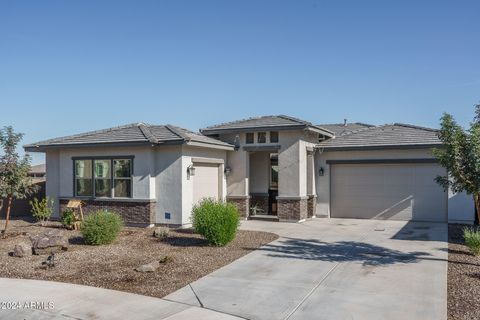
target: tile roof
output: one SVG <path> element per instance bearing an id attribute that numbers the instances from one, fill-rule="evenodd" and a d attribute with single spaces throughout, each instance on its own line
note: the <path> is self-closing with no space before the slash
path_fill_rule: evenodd
<path id="1" fill-rule="evenodd" d="M 437 134 L 438 130 L 434 129 L 406 124 L 395 123 L 385 125 L 361 128 L 346 134 L 338 136 L 320 143 L 319 147 L 326 149 L 341 149 L 345 150 L 352 149 L 361 149 L 389 147 L 419 147 L 424 146 L 441 145 L 441 142 L 438 138 Z"/>
<path id="2" fill-rule="evenodd" d="M 40 148 L 67 146 L 90 145 L 113 144 L 152 144 L 175 143 L 196 142 L 231 147 L 230 144 L 178 127 L 170 125 L 152 125 L 141 123 L 135 123 L 127 125 L 73 135 L 46 140 L 33 143 L 23 146 L 28 151 L 34 151 Z"/>
<path id="3" fill-rule="evenodd" d="M 333 136 L 333 133 L 326 129 L 316 126 L 309 122 L 296 118 L 284 115 L 270 115 L 268 116 L 263 116 L 244 119 L 210 126 L 200 130 L 203 134 L 215 134 L 227 132 L 246 130 L 284 129 L 297 129 L 310 128 L 322 131 Z"/>
<path id="4" fill-rule="evenodd" d="M 374 125 L 356 122 L 357 123 L 351 123 L 343 124 L 337 123 L 339 124 L 322 124 L 316 125 L 320 127 L 328 130 L 334 132 L 336 136 L 339 136 L 351 133 L 353 131 L 354 131 L 365 128 L 374 127 Z"/>
<path id="5" fill-rule="evenodd" d="M 38 164 L 40 165 L 35 165 L 31 166 L 29 173 L 45 173 L 46 171 L 46 164 Z"/>

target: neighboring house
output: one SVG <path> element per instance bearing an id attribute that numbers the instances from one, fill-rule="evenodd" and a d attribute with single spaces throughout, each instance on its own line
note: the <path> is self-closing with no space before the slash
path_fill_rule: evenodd
<path id="1" fill-rule="evenodd" d="M 442 147 L 435 130 L 411 125 L 399 124 L 376 126 L 360 123 L 314 125 L 309 122 L 282 115 L 252 118 L 207 127 L 196 133 L 173 126 L 154 126 L 141 123 L 38 142 L 25 146 L 26 151 L 47 153 L 47 194 L 58 200 L 55 216 L 58 216 L 70 198 L 84 199 L 86 213 L 102 208 L 118 211 L 129 224 L 156 224 L 189 225 L 192 207 L 202 199 L 208 197 L 235 202 L 244 218 L 268 218 L 283 221 L 300 221 L 312 217 L 336 217 L 472 223 L 474 218 L 473 202 L 467 195 L 445 192 L 434 181 L 435 176 L 446 172 L 436 162 L 431 153 L 432 147 Z"/>
<path id="2" fill-rule="evenodd" d="M 34 183 L 43 182 L 45 181 L 46 177 L 46 165 L 44 164 L 41 164 L 37 165 L 31 166 L 31 170 L 29 171 L 28 176 L 31 178 Z"/>

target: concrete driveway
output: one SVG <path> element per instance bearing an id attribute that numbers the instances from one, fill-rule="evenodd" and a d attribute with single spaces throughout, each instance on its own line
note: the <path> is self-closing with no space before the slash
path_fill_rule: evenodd
<path id="1" fill-rule="evenodd" d="M 318 219 L 299 224 L 295 224 L 249 221 L 242 223 L 242 229 L 270 231 L 281 235 L 279 239 L 260 249 L 168 296 L 164 299 L 214 310 L 249 319 L 446 319 L 447 279 L 447 225 L 439 223 L 408 223 L 404 222 L 343 219 Z"/>

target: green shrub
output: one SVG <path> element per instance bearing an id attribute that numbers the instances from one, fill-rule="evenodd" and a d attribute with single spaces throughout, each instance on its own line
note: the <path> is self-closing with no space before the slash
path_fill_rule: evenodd
<path id="1" fill-rule="evenodd" d="M 465 241 L 466 245 L 468 246 L 473 253 L 473 254 L 477 256 L 480 255 L 480 231 L 479 229 L 471 228 L 466 228 L 463 230 L 463 234 Z"/>
<path id="2" fill-rule="evenodd" d="M 113 242 L 117 237 L 122 227 L 123 223 L 122 219 L 117 213 L 109 212 L 105 210 L 100 210 L 88 215 L 84 220 L 81 227 L 81 231 L 86 243 L 92 245 L 100 245 L 109 244 Z"/>
<path id="3" fill-rule="evenodd" d="M 236 232 L 240 222 L 239 212 L 236 206 L 230 203 L 218 202 L 212 199 L 205 199 L 193 208 L 192 221 L 193 226 L 196 231 L 207 239 L 207 240 L 211 245 L 220 246 L 224 246 L 230 242 L 235 238 Z"/>
<path id="4" fill-rule="evenodd" d="M 62 224 L 65 228 L 70 229 L 72 228 L 74 223 L 76 219 L 74 209 L 68 208 L 67 209 L 63 211 L 62 215 L 60 220 Z"/>
<path id="5" fill-rule="evenodd" d="M 32 214 L 36 219 L 38 221 L 43 225 L 45 222 L 49 220 L 53 213 L 53 209 L 54 201 L 52 198 L 46 197 L 39 201 L 36 197 L 28 203 L 32 206 L 31 212 Z"/>

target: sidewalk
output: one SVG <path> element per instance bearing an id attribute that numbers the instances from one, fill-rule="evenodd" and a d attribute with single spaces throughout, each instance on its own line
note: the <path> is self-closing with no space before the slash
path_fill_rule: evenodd
<path id="1" fill-rule="evenodd" d="M 65 283 L 34 280 L 0 278 L 0 319 L 30 319 L 34 320 L 53 319 L 155 319 L 182 320 L 193 319 L 202 320 L 234 320 L 239 318 L 222 313 L 156 298 L 111 290 Z M 10 308 L 21 307 L 15 310 Z"/>

